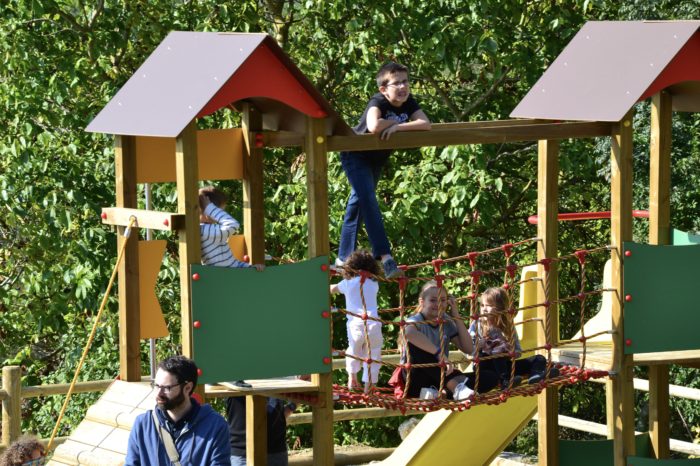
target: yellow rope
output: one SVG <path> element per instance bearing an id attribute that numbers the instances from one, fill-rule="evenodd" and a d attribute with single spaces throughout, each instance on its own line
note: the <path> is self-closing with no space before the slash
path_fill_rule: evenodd
<path id="1" fill-rule="evenodd" d="M 128 226 L 124 232 L 124 240 L 120 248 L 117 260 L 115 265 L 108 285 L 102 300 L 98 313 L 96 317 L 87 343 L 86 344 L 69 388 L 64 402 L 48 443 L 46 450 L 48 452 L 51 450 L 61 422 L 66 410 L 82 367 L 86 358 L 89 349 L 94 339 L 101 316 L 103 312 L 110 292 L 116 277 L 119 265 L 123 257 L 133 224 L 136 222 L 136 218 L 132 216 Z"/>

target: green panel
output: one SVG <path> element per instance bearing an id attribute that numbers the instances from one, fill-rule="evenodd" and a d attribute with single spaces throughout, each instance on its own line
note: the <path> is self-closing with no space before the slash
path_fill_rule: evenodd
<path id="1" fill-rule="evenodd" d="M 676 246 L 662 246 L 632 243 L 624 243 L 624 288 L 623 299 L 629 296 L 632 300 L 624 302 L 624 332 L 626 344 L 625 354 L 699 349 L 700 345 L 699 331 L 700 325 L 700 301 L 697 296 L 698 282 L 698 267 L 700 263 L 700 245 Z"/>
<path id="2" fill-rule="evenodd" d="M 695 234 L 686 232 L 680 230 L 672 229 L 672 245 L 685 245 L 700 244 L 700 235 Z"/>
<path id="3" fill-rule="evenodd" d="M 627 466 L 683 466 L 700 465 L 700 459 L 662 459 L 642 458 L 634 456 L 627 458 Z"/>
<path id="4" fill-rule="evenodd" d="M 331 365 L 322 361 L 331 356 L 330 319 L 322 317 L 322 311 L 329 311 L 329 274 L 321 268 L 328 263 L 328 257 L 319 257 L 308 261 L 285 265 L 267 267 L 262 273 L 250 268 L 241 269 L 191 265 L 192 276 L 199 274 L 199 280 L 192 280 L 192 296 L 193 322 L 201 323 L 200 327 L 193 329 L 194 357 L 202 372 L 201 383 L 212 383 L 242 379 L 268 378 L 330 371 Z"/>
<path id="5" fill-rule="evenodd" d="M 613 447 L 613 440 L 576 441 L 570 440 L 559 440 L 559 447 L 560 465 L 565 466 L 614 466 Z M 636 450 L 637 454 L 650 456 L 650 441 L 647 433 L 636 435 L 635 440 Z"/>

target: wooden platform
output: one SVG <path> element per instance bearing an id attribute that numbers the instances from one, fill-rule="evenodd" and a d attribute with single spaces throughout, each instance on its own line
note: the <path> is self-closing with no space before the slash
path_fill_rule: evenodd
<path id="1" fill-rule="evenodd" d="M 697 367 L 700 365 L 700 350 L 688 350 L 686 351 L 676 351 L 645 353 L 634 354 L 632 360 L 634 365 L 642 365 L 647 366 L 665 364 L 676 364 Z M 612 344 L 609 342 L 591 342 L 586 345 L 586 354 L 585 367 L 600 370 L 613 370 L 612 363 Z M 583 359 L 583 345 L 580 343 L 576 343 L 557 348 L 552 348 L 552 359 L 557 362 L 568 365 L 581 366 Z"/>
<path id="2" fill-rule="evenodd" d="M 310 382 L 295 378 L 276 378 L 272 379 L 250 379 L 245 381 L 253 386 L 250 388 L 244 388 L 233 385 L 233 382 L 225 382 L 215 385 L 206 385 L 205 390 L 206 397 L 211 398 L 215 398 L 252 395 L 273 396 L 282 393 L 290 393 L 313 392 L 318 391 L 318 386 Z"/>

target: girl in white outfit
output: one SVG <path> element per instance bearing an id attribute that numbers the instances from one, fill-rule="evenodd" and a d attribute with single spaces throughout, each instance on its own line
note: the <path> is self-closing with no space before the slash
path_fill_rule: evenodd
<path id="1" fill-rule="evenodd" d="M 355 357 L 346 357 L 346 369 L 348 373 L 348 388 L 353 389 L 359 389 L 360 385 L 356 375 L 363 366 L 363 375 L 364 391 L 367 392 L 372 385 L 377 383 L 380 365 L 374 361 L 381 361 L 382 337 L 382 323 L 364 317 L 378 318 L 377 305 L 378 283 L 372 276 L 379 274 L 379 266 L 372 254 L 364 250 L 355 250 L 346 260 L 342 268 L 343 281 L 330 287 L 330 293 L 342 293 L 346 300 L 348 345 L 346 355 Z M 368 363 L 360 361 L 369 358 L 373 361 L 368 369 Z"/>

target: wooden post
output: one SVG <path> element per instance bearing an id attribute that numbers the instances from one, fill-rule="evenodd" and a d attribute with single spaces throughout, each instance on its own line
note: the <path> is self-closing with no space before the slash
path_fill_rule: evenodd
<path id="1" fill-rule="evenodd" d="M 649 231 L 649 243 L 662 245 L 671 243 L 670 208 L 671 174 L 671 153 L 672 97 L 666 90 L 652 96 L 650 152 Z M 670 458 L 670 428 L 669 365 L 651 365 L 649 369 L 649 424 L 651 445 L 656 459 Z"/>
<path id="2" fill-rule="evenodd" d="M 201 250 L 199 220 L 198 177 L 197 145 L 196 136 L 197 129 L 196 120 L 192 120 L 176 139 L 176 171 L 178 202 L 178 214 L 185 214 L 185 225 L 179 232 L 180 283 L 181 287 L 181 316 L 182 354 L 190 358 L 195 359 L 192 340 L 192 321 L 190 265 L 201 263 Z"/>
<path id="3" fill-rule="evenodd" d="M 307 166 L 307 192 L 309 232 L 308 245 L 308 254 L 310 258 L 329 254 L 330 250 L 328 226 L 327 148 L 326 144 L 325 119 L 307 118 L 305 142 L 305 147 Z M 334 465 L 333 421 L 332 374 L 330 365 L 327 373 L 317 374 L 312 374 L 312 381 L 319 386 L 318 398 L 319 402 L 313 409 L 312 413 L 313 421 L 312 433 L 313 451 L 313 466 Z M 330 323 L 328 329 L 328 341 L 331 342 Z"/>
<path id="4" fill-rule="evenodd" d="M 21 368 L 18 366 L 4 366 L 2 369 L 2 388 L 7 392 L 8 397 L 2 401 L 2 436 L 0 444 L 7 446 L 21 435 L 21 406 L 22 402 L 21 393 Z"/>
<path id="5" fill-rule="evenodd" d="M 538 260 L 558 257 L 558 209 L 559 141 L 541 140 L 538 143 L 538 234 L 539 240 L 537 254 Z M 558 387 L 547 387 L 538 397 L 538 452 L 540 465 L 554 466 L 559 464 L 558 433 Z M 539 266 L 538 276 L 547 278 L 538 289 L 538 303 L 550 302 L 549 309 L 544 306 L 538 307 L 538 318 L 542 319 L 544 326 L 538 328 L 538 347 L 548 343 L 555 345 L 559 339 L 559 326 L 558 307 L 555 302 L 558 296 L 558 288 L 557 263 L 551 263 L 548 275 L 543 265 Z"/>
<path id="6" fill-rule="evenodd" d="M 248 256 L 251 264 L 265 263 L 264 217 L 263 162 L 264 152 L 262 147 L 257 147 L 255 134 L 262 129 L 262 114 L 255 107 L 248 103 L 242 103 L 242 129 L 245 146 L 243 176 L 243 213 L 244 233 Z M 254 400 L 250 395 L 247 399 L 246 427 L 247 431 L 247 457 L 259 462 L 262 457 L 264 461 L 253 465 L 266 464 L 267 458 L 267 437 L 266 402 L 263 397 L 263 410 L 259 409 L 260 400 Z"/>
<path id="7" fill-rule="evenodd" d="M 267 466 L 267 405 L 268 401 L 266 397 L 262 396 L 253 395 L 251 396 L 246 396 L 246 450 L 247 464 L 253 466 Z"/>
<path id="8" fill-rule="evenodd" d="M 127 243 L 123 258 L 118 268 L 119 326 L 120 376 L 123 381 L 141 381 L 140 336 L 139 260 L 138 249 L 138 240 L 139 232 L 138 228 L 132 228 L 131 233 L 134 237 Z M 115 140 L 116 203 L 117 207 L 128 208 L 137 208 L 136 155 L 135 136 L 117 136 Z M 123 236 L 126 227 L 117 227 L 117 251 L 127 239 Z"/>
<path id="9" fill-rule="evenodd" d="M 624 309 L 622 298 L 624 296 L 622 260 L 623 255 L 622 242 L 632 240 L 632 171 L 633 111 L 630 111 L 619 123 L 613 126 L 611 142 L 611 221 L 612 269 L 612 287 L 618 291 L 612 305 L 612 327 L 614 331 L 613 340 L 613 370 L 617 373 L 613 376 L 611 403 L 613 412 L 614 466 L 625 466 L 626 457 L 635 454 L 634 433 L 634 394 L 631 356 L 624 354 Z"/>
<path id="10" fill-rule="evenodd" d="M 263 165 L 263 147 L 257 147 L 255 136 L 257 132 L 262 130 L 262 114 L 254 107 L 247 103 L 242 103 L 242 120 L 243 134 L 246 152 L 244 156 L 243 203 L 243 214 L 244 232 L 248 255 L 252 264 L 264 263 L 265 257 L 264 216 Z"/>

